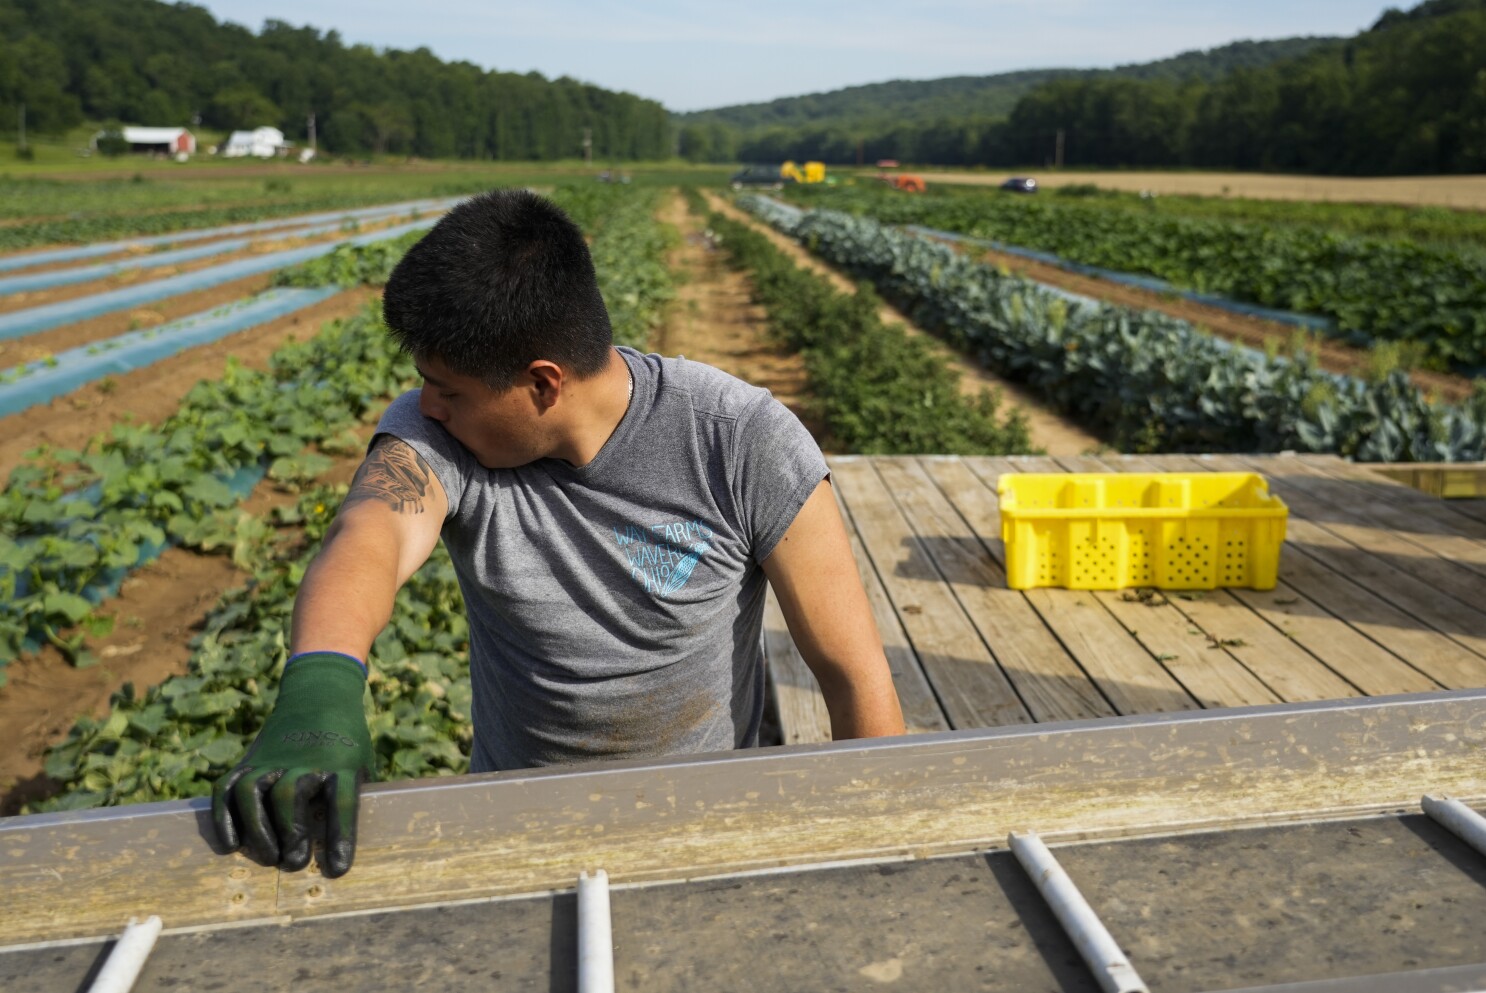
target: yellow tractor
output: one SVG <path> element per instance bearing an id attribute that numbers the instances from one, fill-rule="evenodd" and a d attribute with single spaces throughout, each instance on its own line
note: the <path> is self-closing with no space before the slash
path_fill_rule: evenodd
<path id="1" fill-rule="evenodd" d="M 800 184 L 811 184 L 822 183 L 826 181 L 826 173 L 824 163 L 816 161 L 805 162 L 802 169 L 793 160 L 784 162 L 780 169 L 781 177 L 791 179 Z"/>

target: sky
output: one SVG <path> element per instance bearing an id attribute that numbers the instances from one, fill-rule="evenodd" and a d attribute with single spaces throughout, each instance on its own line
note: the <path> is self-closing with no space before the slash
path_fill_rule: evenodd
<path id="1" fill-rule="evenodd" d="M 643 3 L 626 0 L 528 0 L 522 4 L 488 0 L 193 0 L 219 18 L 258 30 L 267 18 L 339 31 L 345 42 L 404 49 L 427 47 L 442 59 L 468 61 L 489 69 L 566 76 L 655 99 L 673 111 L 698 110 L 897 79 L 929 79 L 1051 67 L 1102 68 L 1149 61 L 1245 39 L 1260 40 L 1309 35 L 1351 35 L 1371 25 L 1389 4 L 1375 0 L 1121 0 L 794 0 L 659 0 Z"/>

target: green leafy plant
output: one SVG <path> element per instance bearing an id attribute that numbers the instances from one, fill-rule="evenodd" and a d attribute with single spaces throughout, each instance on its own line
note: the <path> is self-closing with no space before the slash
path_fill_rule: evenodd
<path id="1" fill-rule="evenodd" d="M 1330 318 L 1343 341 L 1362 346 L 1388 339 L 1416 343 L 1430 367 L 1472 370 L 1486 366 L 1486 251 L 1465 241 L 1442 244 L 1301 225 L 1223 217 L 1178 215 L 1126 208 L 1124 200 L 1099 198 L 1018 198 L 1002 196 L 941 194 L 912 198 L 860 187 L 795 192 L 811 206 L 838 209 L 887 224 L 916 224 L 1052 253 L 1071 261 L 1119 271 L 1152 275 L 1186 288 L 1270 307 Z"/>
<path id="2" fill-rule="evenodd" d="M 837 293 L 826 280 L 799 268 L 763 236 L 734 221 L 713 213 L 706 223 L 737 266 L 748 271 L 757 296 L 769 312 L 771 329 L 789 346 L 800 351 L 811 381 L 812 409 L 828 425 L 834 449 L 872 454 L 909 453 L 1012 454 L 1032 451 L 1024 420 L 1017 414 L 1000 414 L 997 398 L 984 394 L 973 400 L 960 394 L 957 374 L 922 340 L 909 337 L 900 326 L 885 325 L 878 316 L 879 300 L 869 287 L 852 294 Z"/>
<path id="3" fill-rule="evenodd" d="M 1028 383 L 1055 406 L 1099 430 L 1127 451 L 1268 452 L 1290 449 L 1336 453 L 1367 461 L 1453 461 L 1481 459 L 1486 451 L 1486 384 L 1480 385 L 1470 400 L 1458 405 L 1433 404 L 1397 369 L 1373 383 L 1318 370 L 1305 350 L 1292 357 L 1269 356 L 1205 335 L 1185 322 L 1156 313 L 1109 306 L 1075 305 L 1031 283 L 964 257 L 945 246 L 872 221 L 832 211 L 791 212 L 759 197 L 745 197 L 739 202 L 795 236 L 826 259 L 867 280 L 904 309 L 914 321 L 1011 378 Z"/>

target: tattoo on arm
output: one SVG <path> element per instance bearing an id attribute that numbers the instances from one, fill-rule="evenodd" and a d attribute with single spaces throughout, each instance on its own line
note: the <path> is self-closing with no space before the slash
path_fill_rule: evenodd
<path id="1" fill-rule="evenodd" d="M 343 509 L 365 501 L 376 500 L 398 513 L 422 513 L 431 478 L 431 470 L 427 463 L 411 446 L 397 439 L 388 437 L 378 441 L 356 473 L 349 492 L 342 505 Z"/>

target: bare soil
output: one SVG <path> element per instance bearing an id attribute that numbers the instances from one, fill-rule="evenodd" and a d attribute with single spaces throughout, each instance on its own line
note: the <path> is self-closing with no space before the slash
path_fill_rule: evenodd
<path id="1" fill-rule="evenodd" d="M 131 331 L 145 329 L 240 300 L 268 288 L 272 281 L 273 273 L 263 273 L 202 290 L 150 303 L 135 309 L 119 311 L 57 327 L 21 338 L 0 342 L 0 367 L 9 367 L 40 359 L 64 350 L 97 342 Z"/>
<path id="2" fill-rule="evenodd" d="M 26 451 L 43 444 L 66 448 L 80 448 L 92 437 L 118 423 L 127 421 L 158 423 L 178 408 L 181 399 L 199 380 L 220 378 L 229 355 L 250 368 L 265 369 L 273 352 L 292 339 L 308 339 L 324 322 L 353 315 L 378 294 L 369 288 L 356 288 L 336 295 L 309 308 L 185 351 L 147 367 L 94 382 L 52 401 L 0 419 L 0 478 L 6 478 Z M 241 292 L 217 302 L 239 298 Z"/>
<path id="3" fill-rule="evenodd" d="M 1305 201 L 1431 205 L 1470 210 L 1486 210 L 1486 175 L 1359 178 L 1236 173 L 1073 171 L 1033 171 L 1040 185 L 1051 188 L 1079 184 L 1090 184 L 1113 190 L 1137 192 L 1145 190 L 1170 195 L 1231 196 L 1241 198 Z M 927 181 L 974 185 L 999 185 L 1010 173 L 924 172 Z"/>
<path id="4" fill-rule="evenodd" d="M 1003 379 L 917 327 L 896 308 L 884 303 L 878 312 L 882 321 L 902 325 L 907 333 L 923 338 L 954 368 L 961 373 L 961 392 L 971 397 L 989 388 L 1000 392 L 1005 410 L 1018 409 L 1026 417 L 1032 444 L 1052 455 L 1076 455 L 1102 450 L 1106 447 L 1099 438 L 1053 412 L 1023 387 Z M 728 203 L 719 196 L 707 194 L 709 205 L 724 215 L 748 225 L 768 238 L 798 264 L 826 277 L 842 292 L 855 293 L 857 287 L 848 277 L 813 256 L 797 243 Z"/>
<path id="5" fill-rule="evenodd" d="M 669 268 L 682 277 L 678 293 L 654 342 L 654 348 L 663 355 L 678 355 L 715 366 L 743 380 L 765 388 L 800 417 L 819 444 L 825 442 L 824 426 L 811 419 L 806 399 L 810 387 L 802 359 L 772 338 L 765 309 L 752 302 L 748 276 L 729 267 L 723 254 L 705 237 L 702 221 L 688 210 L 683 197 L 678 192 L 665 199 L 657 218 L 681 232 L 681 242 L 668 259 Z"/>
<path id="6" fill-rule="evenodd" d="M 1055 266 L 996 251 L 975 249 L 976 254 L 985 261 L 1038 282 L 1054 286 L 1110 303 L 1143 310 L 1153 310 L 1187 321 L 1201 330 L 1260 349 L 1272 344 L 1284 351 L 1296 336 L 1296 329 L 1287 325 L 1246 316 L 1172 295 L 1149 291 L 1099 278 L 1072 273 Z M 1306 336 L 1307 347 L 1316 353 L 1319 364 L 1329 371 L 1363 376 L 1369 371 L 1369 352 L 1318 336 Z M 1465 399 L 1472 393 L 1473 383 L 1468 377 L 1424 371 L 1411 371 L 1410 378 L 1419 388 L 1453 401 Z M 959 244 L 950 244 L 958 250 L 965 250 Z"/>

